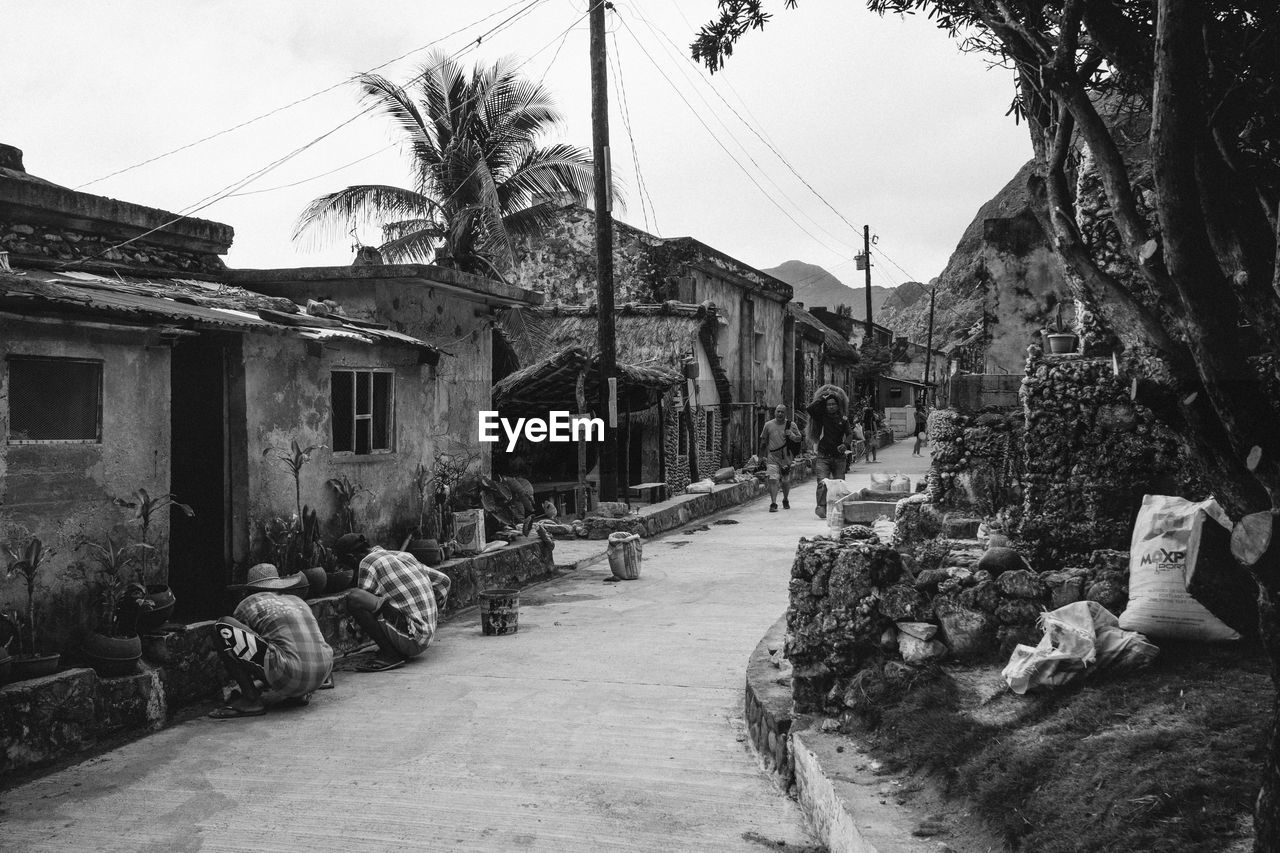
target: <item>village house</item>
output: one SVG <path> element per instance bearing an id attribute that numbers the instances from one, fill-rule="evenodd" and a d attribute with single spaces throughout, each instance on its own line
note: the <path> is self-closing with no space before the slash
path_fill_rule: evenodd
<path id="1" fill-rule="evenodd" d="M 399 266 L 229 272 L 221 261 L 234 236 L 230 227 L 58 187 L 23 172 L 20 151 L 0 151 L 0 351 L 0 510 L 6 530 L 26 529 L 57 550 L 41 576 L 40 594 L 44 643 L 54 649 L 69 650 L 97 621 L 97 585 L 80 542 L 137 541 L 134 510 L 119 505 L 141 488 L 153 495 L 175 494 L 195 515 L 165 511 L 151 522 L 157 567 L 178 596 L 174 619 L 187 623 L 227 612 L 226 586 L 254 562 L 271 556 L 270 525 L 296 514 L 299 502 L 316 510 L 326 540 L 342 532 L 338 498 L 326 481 L 341 477 L 369 491 L 355 506 L 358 526 L 379 542 L 399 541 L 417 521 L 416 466 L 444 447 L 477 452 L 475 412 L 489 405 L 494 308 L 539 303 L 540 295 L 431 266 Z M 296 479 L 279 458 L 294 442 L 313 451 Z M 0 587 L 0 612 L 22 609 L 26 590 L 14 582 Z"/>
<path id="2" fill-rule="evenodd" d="M 722 466 L 722 406 L 732 393 L 716 343 L 721 321 L 715 306 L 669 302 L 658 305 L 625 304 L 616 309 L 619 416 L 618 470 L 636 498 L 656 499 L 683 491 L 690 482 L 710 475 Z M 580 412 L 590 409 L 598 394 L 598 309 L 594 306 L 554 306 L 538 311 L 512 309 L 504 314 L 499 327 L 520 363 L 527 365 L 495 384 L 493 402 L 504 417 L 545 416 L 549 410 Z M 587 499 L 576 495 L 582 465 L 588 483 L 598 483 L 596 446 L 543 444 L 535 446 L 525 440 L 508 455 L 507 467 L 521 458 L 538 496 L 554 499 L 563 512 L 577 511 Z"/>
<path id="3" fill-rule="evenodd" d="M 847 340 L 847 331 L 844 335 L 805 309 L 804 304 L 792 302 L 787 306 L 790 322 L 794 324 L 795 368 L 794 393 L 787 401 L 802 426 L 807 420 L 805 410 L 819 387 L 825 384 L 832 384 L 844 389 L 851 395 L 855 394 L 856 369 L 860 360 L 857 351 Z"/>
<path id="4" fill-rule="evenodd" d="M 722 465 L 740 466 L 756 451 L 756 440 L 771 407 L 792 397 L 794 344 L 786 339 L 786 304 L 792 297 L 791 286 L 690 237 L 662 238 L 614 220 L 614 287 L 616 303 L 658 304 L 669 301 L 695 305 L 713 303 L 718 320 L 715 344 L 727 383 L 719 395 L 720 434 L 716 440 Z M 594 213 L 580 206 L 567 204 L 556 212 L 555 221 L 540 237 L 529 239 L 520 246 L 510 279 L 521 286 L 544 294 L 548 303 L 585 305 L 595 301 Z"/>

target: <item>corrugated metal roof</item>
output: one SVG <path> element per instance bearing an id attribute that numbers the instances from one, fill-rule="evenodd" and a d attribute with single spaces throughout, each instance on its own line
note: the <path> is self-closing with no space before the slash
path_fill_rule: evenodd
<path id="1" fill-rule="evenodd" d="M 77 271 L 26 270 L 19 272 L 0 272 L 0 306 L 19 311 L 39 309 L 132 319 L 139 322 L 226 328 L 249 332 L 284 332 L 313 340 L 342 339 L 366 344 L 391 343 L 440 352 L 426 342 L 398 332 L 349 324 L 337 329 L 289 325 L 263 320 L 257 312 L 262 308 L 305 317 L 294 303 L 285 298 L 265 296 L 235 286 L 188 279 L 167 279 L 153 280 L 130 277 L 110 277 Z"/>

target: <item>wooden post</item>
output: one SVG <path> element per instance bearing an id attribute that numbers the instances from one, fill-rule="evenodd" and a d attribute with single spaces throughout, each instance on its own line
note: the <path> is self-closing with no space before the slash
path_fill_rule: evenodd
<path id="1" fill-rule="evenodd" d="M 611 182 L 609 172 L 609 139 L 606 53 L 605 2 L 594 2 L 590 10 L 589 22 L 590 38 L 590 71 L 592 102 L 595 242 L 596 246 L 598 319 L 600 412 L 606 421 L 599 465 L 601 500 L 617 500 L 617 427 L 608 421 L 609 379 L 616 377 L 613 277 L 613 234 L 611 208 Z"/>
<path id="2" fill-rule="evenodd" d="M 586 463 L 586 442 L 580 439 L 577 443 L 578 464 L 578 483 L 576 505 L 576 512 L 578 519 L 584 517 L 588 498 L 589 488 L 586 481 L 587 468 Z M 584 367 L 578 374 L 575 385 L 576 403 L 580 418 L 588 416 L 585 394 L 586 369 Z"/>

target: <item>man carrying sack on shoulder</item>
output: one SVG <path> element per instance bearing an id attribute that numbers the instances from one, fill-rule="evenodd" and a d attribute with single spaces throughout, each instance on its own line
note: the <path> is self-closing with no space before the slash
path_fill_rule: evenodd
<path id="1" fill-rule="evenodd" d="M 774 411 L 776 417 L 766 422 L 760 436 L 760 456 L 766 460 L 767 485 L 771 500 L 769 512 L 778 512 L 777 495 L 780 487 L 782 494 L 782 508 L 789 509 L 790 474 L 795 455 L 801 448 L 802 437 L 797 425 L 787 419 L 787 406 L 779 404 Z"/>
<path id="2" fill-rule="evenodd" d="M 827 512 L 826 500 L 827 494 L 826 479 L 844 479 L 847 468 L 846 452 L 852 433 L 852 427 L 846 415 L 848 400 L 847 393 L 835 385 L 822 385 L 807 408 L 809 420 L 807 433 L 809 440 L 815 444 L 817 454 L 814 462 L 817 484 L 815 514 L 820 518 L 826 518 Z"/>

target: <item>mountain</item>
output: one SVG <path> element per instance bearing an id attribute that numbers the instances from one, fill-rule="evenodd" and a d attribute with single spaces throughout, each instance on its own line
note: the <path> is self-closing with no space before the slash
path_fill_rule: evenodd
<path id="1" fill-rule="evenodd" d="M 794 291 L 793 300 L 804 304 L 808 308 L 823 307 L 833 310 L 840 304 L 850 305 L 854 319 L 865 319 L 865 288 L 851 288 L 822 267 L 797 260 L 789 260 L 774 268 L 762 271 L 791 285 Z M 880 312 L 886 301 L 891 298 L 896 290 L 873 285 L 871 289 L 873 312 L 873 318 L 878 322 Z"/>

